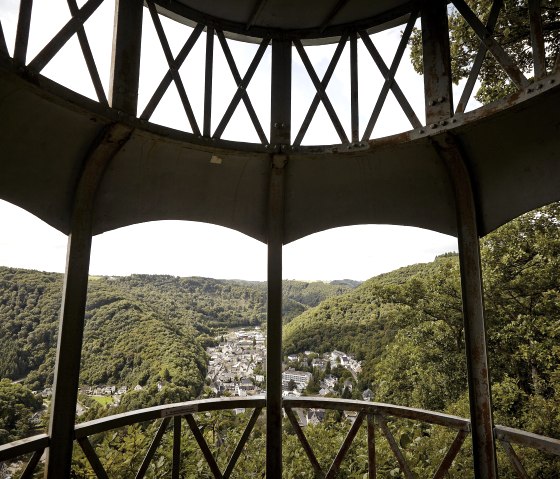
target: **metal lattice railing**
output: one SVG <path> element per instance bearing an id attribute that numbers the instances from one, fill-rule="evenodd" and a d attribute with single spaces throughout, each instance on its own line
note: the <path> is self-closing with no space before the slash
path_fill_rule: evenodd
<path id="1" fill-rule="evenodd" d="M 307 397 L 284 399 L 283 406 L 287 417 L 294 430 L 316 476 L 322 478 L 335 478 L 343 466 L 343 461 L 359 430 L 364 424 L 367 429 L 367 453 L 369 478 L 376 477 L 376 453 L 375 430 L 379 430 L 386 440 L 402 473 L 407 479 L 414 477 L 401 448 L 387 423 L 394 419 L 406 419 L 426 424 L 440 426 L 457 431 L 433 477 L 444 478 L 470 432 L 470 420 L 441 413 L 386 404 L 361 401 Z M 182 441 L 181 428 L 184 419 L 214 478 L 226 478 L 230 477 L 258 419 L 266 405 L 264 397 L 249 398 L 225 398 L 195 401 L 149 408 L 102 418 L 76 425 L 75 430 L 75 439 L 84 453 L 96 476 L 100 479 L 109 477 L 89 438 L 115 429 L 148 421 L 160 421 L 157 431 L 138 469 L 136 478 L 143 478 L 165 434 L 171 429 L 173 448 L 171 478 L 180 478 Z M 298 408 L 321 408 L 326 410 L 353 411 L 357 416 L 328 469 L 321 466 L 294 412 Z M 254 409 L 249 420 L 223 472 L 220 468 L 199 426 L 195 414 L 213 411 L 228 410 L 237 408 Z M 513 444 L 539 450 L 560 457 L 560 440 L 502 426 L 495 426 L 494 432 L 518 477 L 523 478 L 529 477 L 521 461 L 513 448 Z M 24 478 L 31 477 L 43 453 L 49 444 L 49 437 L 44 434 L 0 446 L 0 461 L 12 462 L 25 455 L 33 454 L 20 477 Z"/>
<path id="2" fill-rule="evenodd" d="M 390 91 L 414 130 L 421 131 L 425 128 L 437 129 L 442 125 L 432 121 L 430 110 L 447 112 L 449 118 L 464 113 L 475 88 L 485 59 L 490 55 L 518 91 L 531 93 L 540 89 L 546 78 L 556 75 L 560 68 L 560 54 L 556 59 L 546 58 L 551 46 L 545 41 L 540 1 L 530 0 L 527 7 L 528 45 L 532 56 L 531 79 L 525 77 L 527 68 L 518 64 L 497 38 L 496 26 L 500 17 L 504 13 L 503 0 L 495 0 L 486 18 L 480 18 L 464 0 L 451 0 L 449 10 L 461 16 L 480 43 L 461 95 L 455 105 L 443 105 L 454 101 L 442 95 L 433 98 L 431 84 L 440 81 L 424 71 L 426 121 L 422 120 L 411 104 L 406 86 L 397 84 L 396 74 L 415 26 L 424 14 L 419 5 L 414 3 L 407 15 L 402 35 L 390 65 L 386 64 L 376 46 L 375 35 L 371 36 L 363 28 L 353 30 L 349 26 L 342 33 L 324 76 L 320 78 L 310 58 L 303 38 L 288 34 L 293 50 L 297 52 L 314 87 L 315 92 L 301 125 L 295 132 L 290 147 L 295 150 L 301 145 L 320 104 L 324 107 L 341 144 L 353 148 L 365 147 L 364 143 L 371 139 Z M 178 54 L 174 56 L 161 21 L 160 6 L 157 1 L 147 0 L 144 13 L 150 16 L 166 60 L 168 69 L 141 113 L 137 115 L 140 120 L 149 121 L 171 84 L 175 84 L 180 100 L 174 108 L 183 108 L 188 120 L 188 125 L 174 127 L 192 132 L 197 138 L 220 140 L 239 105 L 243 103 L 261 145 L 274 148 L 279 145 L 269 145 L 270 138 L 256 112 L 248 92 L 248 87 L 271 42 L 280 33 L 271 30 L 270 37 L 259 39 L 259 46 L 245 74 L 241 73 L 226 39 L 227 31 L 214 21 L 189 20 L 194 25 Z M 12 61 L 30 75 L 39 75 L 74 35 L 79 40 L 80 48 L 99 102 L 103 107 L 112 104 L 110 96 L 104 89 L 84 25 L 105 0 L 88 0 L 80 9 L 75 0 L 67 0 L 71 18 L 34 58 L 28 61 L 27 54 L 33 4 L 32 0 L 21 0 Z M 202 124 L 198 123 L 192 104 L 192 98 L 181 77 L 180 70 L 189 54 L 205 32 L 204 90 Z M 237 88 L 222 116 L 212 132 L 212 114 L 216 79 L 212 78 L 215 66 L 215 36 L 220 45 Z M 365 59 L 359 52 L 370 56 L 383 80 L 382 85 L 366 125 L 360 125 L 359 111 L 365 107 L 360 101 L 360 93 L 372 86 L 359 84 L 358 68 Z M 349 48 L 350 91 L 344 95 L 350 124 L 345 126 L 331 99 L 327 93 L 327 88 L 347 44 Z M 0 53 L 7 54 L 8 50 L 5 34 L 0 22 Z M 433 52 L 423 52 L 425 64 L 431 64 Z M 300 88 L 292 76 L 293 89 Z M 451 76 L 448 80 L 450 91 L 452 80 Z M 357 48 L 360 41 L 364 48 Z M 134 96 L 139 92 L 129 92 Z"/>

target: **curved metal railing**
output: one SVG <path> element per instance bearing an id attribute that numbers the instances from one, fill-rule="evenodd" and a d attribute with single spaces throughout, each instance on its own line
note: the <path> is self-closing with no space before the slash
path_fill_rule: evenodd
<path id="1" fill-rule="evenodd" d="M 367 428 L 367 448 L 369 477 L 375 477 L 376 467 L 375 428 L 379 429 L 386 439 L 403 475 L 408 479 L 414 476 L 398 443 L 388 426 L 388 421 L 394 418 L 411 420 L 426 424 L 441 426 L 457 432 L 433 477 L 444 478 L 470 432 L 470 420 L 442 413 L 387 404 L 331 398 L 301 397 L 284 399 L 283 408 L 317 477 L 326 478 L 336 478 L 343 460 L 364 421 Z M 97 434 L 148 421 L 160 420 L 159 426 L 135 477 L 140 478 L 144 476 L 165 433 L 173 420 L 173 455 L 172 478 L 180 477 L 181 421 L 185 420 L 212 473 L 215 478 L 228 478 L 232 473 L 259 416 L 266 405 L 266 399 L 261 396 L 248 398 L 224 398 L 200 400 L 148 408 L 102 418 L 75 425 L 75 439 L 81 448 L 97 477 L 101 479 L 109 477 L 89 438 Z M 318 408 L 327 410 L 350 411 L 356 413 L 355 420 L 327 471 L 322 468 L 294 412 L 298 408 Z M 238 408 L 254 409 L 250 419 L 225 469 L 221 471 L 199 427 L 194 414 Z M 494 434 L 503 447 L 511 465 L 520 479 L 528 476 L 521 461 L 513 448 L 513 444 L 536 449 L 549 454 L 560 456 L 560 440 L 502 426 L 495 426 Z M 21 477 L 26 478 L 31 476 L 49 443 L 48 435 L 43 434 L 0 446 L 0 461 L 12 461 L 32 453 Z"/>
<path id="2" fill-rule="evenodd" d="M 217 147 L 238 106 L 243 105 L 263 149 L 298 151 L 320 105 L 324 107 L 340 143 L 337 151 L 366 149 L 391 91 L 416 135 L 428 135 L 469 120 L 463 116 L 487 55 L 492 56 L 497 66 L 509 77 L 510 86 L 517 91 L 503 107 L 508 107 L 514 101 L 531 97 L 557 83 L 560 70 L 560 55 L 555 59 L 548 58 L 550 47 L 545 39 L 539 2 L 531 2 L 527 12 L 528 35 L 526 48 L 532 53 L 532 80 L 526 77 L 527 65 L 519 65 L 502 44 L 496 27 L 504 2 L 496 0 L 486 18 L 481 18 L 462 0 L 451 0 L 449 11 L 461 16 L 480 42 L 479 47 L 460 99 L 455 102 L 442 92 L 451 91 L 452 75 L 442 84 L 440 72 L 435 72 L 432 78 L 427 67 L 424 73 L 424 90 L 425 120 L 413 108 L 410 98 L 414 93 L 398 83 L 396 74 L 417 21 L 424 15 L 419 3 L 410 2 L 407 12 L 399 12 L 403 30 L 401 39 L 390 63 L 386 63 L 376 46 L 377 40 L 368 33 L 367 25 L 348 25 L 336 34 L 340 39 L 322 79 L 311 61 L 308 48 L 303 45 L 309 33 L 259 30 L 262 37 L 251 39 L 260 44 L 246 72 L 242 74 L 226 39 L 232 26 L 225 22 L 208 18 L 180 5 L 170 14 L 170 3 L 146 0 L 143 16 L 150 17 L 166 61 L 168 68 L 144 107 L 132 117 L 149 126 L 153 114 L 172 84 L 176 87 L 180 99 L 173 107 L 182 109 L 188 121 L 183 125 L 174 124 L 173 128 L 191 134 L 194 142 L 212 141 Z M 267 133 L 267 122 L 257 114 L 247 89 L 271 44 L 278 36 L 287 37 L 294 52 L 291 62 L 295 65 L 296 52 L 316 92 L 309 99 L 309 108 L 299 128 L 291 128 L 291 144 L 282 145 L 270 144 L 273 130 L 286 128 L 285 124 L 273 123 Z M 68 0 L 71 18 L 34 58 L 27 59 L 33 0 L 21 0 L 19 17 L 12 60 L 24 77 L 36 79 L 72 37 L 77 37 L 99 104 L 103 107 L 111 106 L 110 92 L 105 91 L 84 25 L 105 0 L 89 0 L 79 8 L 74 0 Z M 220 46 L 237 88 L 219 121 L 212 116 L 217 95 L 213 77 L 216 64 L 214 39 Z M 189 91 L 179 72 L 198 41 L 205 43 L 204 65 L 197 65 L 195 69 L 204 77 L 204 92 L 199 102 L 203 107 L 197 118 L 193 106 L 194 91 Z M 366 125 L 360 123 L 360 113 L 366 106 L 359 100 L 361 91 L 372 89 L 370 77 L 366 85 L 360 85 L 358 71 L 359 65 L 372 61 L 383 82 Z M 348 46 L 350 75 L 349 90 L 342 95 L 345 111 L 339 112 L 326 91 L 343 52 Z M 169 39 L 162 25 L 162 13 L 193 27 L 176 55 L 172 53 Z M 434 51 L 423 48 L 423 63 L 429 66 L 438 60 Z M 7 42 L 0 22 L 0 55 L 8 55 Z M 394 26 L 395 19 L 385 25 L 377 25 L 377 31 Z M 302 88 L 292 75 L 292 91 Z M 137 97 L 138 89 L 120 94 Z M 272 103 L 277 94 L 269 84 Z M 483 111 L 485 115 L 497 111 L 494 107 Z M 130 88 L 126 82 L 119 90 Z M 376 19 L 369 19 L 372 25 L 376 25 Z M 144 38 L 138 38 L 138 43 L 144 43 Z M 189 75 L 196 73 L 190 68 Z M 141 55 L 140 44 L 137 55 Z"/>

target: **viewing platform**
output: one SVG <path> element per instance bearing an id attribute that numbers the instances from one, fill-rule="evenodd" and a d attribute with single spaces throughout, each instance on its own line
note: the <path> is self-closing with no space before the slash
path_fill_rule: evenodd
<path id="1" fill-rule="evenodd" d="M 501 445 L 519 477 L 527 477 L 511 444 L 518 444 L 558 455 L 560 441 L 494 425 L 490 387 L 479 239 L 524 212 L 560 199 L 560 59 L 557 26 L 545 24 L 548 11 L 536 0 L 529 0 L 522 12 L 525 30 L 521 65 L 495 29 L 505 9 L 501 0 L 495 0 L 482 16 L 463 0 L 288 1 L 115 0 L 114 16 L 107 17 L 113 36 L 108 89 L 104 86 L 88 38 L 88 21 L 105 0 L 68 1 L 70 17 L 32 59 L 27 51 L 33 28 L 51 18 L 30 19 L 39 1 L 21 0 L 12 44 L 3 17 L 0 24 L 0 198 L 20 206 L 69 237 L 49 433 L 0 447 L 0 461 L 33 454 L 22 477 L 30 477 L 46 450 L 46 478 L 68 478 L 77 441 L 99 479 L 106 477 L 102 459 L 95 453 L 95 435 L 123 426 L 156 420 L 161 424 L 136 477 L 143 477 L 162 438 L 173 428 L 172 478 L 180 477 L 181 428 L 185 419 L 214 477 L 229 477 L 262 410 L 266 408 L 266 478 L 282 477 L 283 417 L 285 413 L 317 477 L 335 477 L 359 427 L 367 427 L 368 475 L 375 478 L 377 441 L 374 434 L 384 436 L 405 478 L 414 477 L 390 429 L 390 421 L 396 417 L 443 426 L 457 431 L 434 477 L 443 477 L 467 437 L 472 439 L 472 466 L 475 479 L 497 478 L 496 443 Z M 75 418 L 92 236 L 136 223 L 168 219 L 206 222 L 231 228 L 268 244 L 267 398 L 199 401 L 140 410 L 75 426 Z M 359 224 L 395 224 L 429 229 L 458 237 L 469 393 L 470 419 L 375 403 L 307 398 L 282 400 L 282 246 L 328 228 Z M 319 464 L 291 411 L 301 406 L 358 412 L 354 424 L 331 464 Z M 240 407 L 255 411 L 225 471 L 219 469 L 197 424 L 196 413 Z M 47 77 L 46 68 L 70 40 L 77 40 L 95 93 L 92 99 Z M 474 39 L 475 51 L 459 100 L 455 99 L 448 16 L 457 14 Z M 154 45 L 146 47 L 146 24 L 152 27 L 167 64 L 144 105 L 138 106 L 142 76 L 141 59 Z M 487 57 L 505 79 L 496 100 L 468 111 L 467 107 Z M 416 47 L 423 74 L 419 91 L 399 82 L 397 72 L 415 28 L 420 34 Z M 394 136 L 376 136 L 389 95 L 407 122 Z M 186 119 L 163 127 L 153 116 L 171 85 L 179 96 L 167 118 L 179 113 Z M 305 143 L 319 107 L 323 108 L 335 139 Z M 397 27 L 402 34 L 390 63 L 379 53 L 376 36 Z M 248 116 L 247 126 L 259 141 L 224 136 L 238 109 Z M 220 100 L 221 88 L 215 73 L 220 51 L 235 83 L 230 99 Z M 337 97 L 328 87 L 339 62 L 344 62 L 350 79 L 347 91 Z M 332 55 L 321 78 L 309 52 L 318 45 L 333 45 Z M 175 22 L 189 31 L 175 54 L 161 20 Z M 363 102 L 364 93 L 372 91 L 372 79 L 358 73 L 368 61 L 382 80 L 371 105 Z M 250 87 L 257 77 L 271 110 L 260 117 Z M 303 78 L 313 86 L 301 124 L 293 120 L 294 105 L 303 101 Z M 242 46 L 250 56 L 245 72 L 235 59 L 231 45 Z M 197 45 L 204 51 L 197 65 L 184 66 Z M 184 78 L 201 77 L 201 88 L 193 94 Z M 59 67 L 64 74 L 76 68 L 73 62 Z M 222 101 L 223 112 L 213 107 Z"/>

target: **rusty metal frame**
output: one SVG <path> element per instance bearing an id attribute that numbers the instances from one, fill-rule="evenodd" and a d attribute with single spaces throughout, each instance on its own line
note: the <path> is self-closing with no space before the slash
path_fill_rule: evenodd
<path id="1" fill-rule="evenodd" d="M 214 41 L 215 29 L 211 26 L 207 26 L 206 35 L 205 75 L 204 102 L 203 131 L 203 135 L 210 138 L 211 132 L 212 95 L 213 79 L 213 63 Z"/>
<path id="2" fill-rule="evenodd" d="M 216 479 L 221 479 L 223 477 L 214 457 L 192 414 L 186 414 L 185 418 L 204 457 L 212 473 Z"/>
<path id="3" fill-rule="evenodd" d="M 374 59 L 385 79 L 384 83 L 364 132 L 363 139 L 366 140 L 370 138 L 375 125 L 378 119 L 390 89 L 395 81 L 395 75 L 403 55 L 405 51 L 418 15 L 418 10 L 414 10 L 411 14 L 401 38 L 389 69 L 381 69 L 382 62 L 381 57 L 375 48 L 368 35 L 368 41 L 366 47 Z M 397 100 L 414 128 L 421 126 L 419 121 L 413 120 L 416 116 L 411 107 L 409 109 L 406 105 L 410 106 L 407 101 L 403 103 L 402 98 L 397 97 Z"/>
<path id="4" fill-rule="evenodd" d="M 464 113 L 466 107 L 474 89 L 476 82 L 488 50 L 485 43 L 481 41 L 479 48 L 463 90 L 459 101 L 456 108 L 455 113 Z M 494 0 L 486 24 L 486 30 L 491 34 L 493 34 L 503 4 L 503 0 Z"/>
<path id="5" fill-rule="evenodd" d="M 367 414 L 363 411 L 360 411 L 357 418 L 352 425 L 340 448 L 333 461 L 331 466 L 328 471 L 326 475 L 326 479 L 334 479 L 336 476 L 340 468 L 340 466 L 354 439 Z"/>
<path id="6" fill-rule="evenodd" d="M 497 467 L 489 370 L 487 352 L 482 277 L 478 228 L 478 215 L 472 183 L 464 154 L 455 138 L 448 133 L 434 139 L 433 146 L 448 172 L 450 182 L 454 191 L 458 236 L 466 356 L 473 448 L 474 471 L 476 478 L 497 478 Z"/>
<path id="7" fill-rule="evenodd" d="M 452 0 L 453 4 L 457 9 L 476 34 L 510 78 L 519 89 L 528 88 L 529 81 L 517 67 L 512 59 L 495 39 L 470 8 L 464 0 Z"/>
<path id="8" fill-rule="evenodd" d="M 312 448 L 307 439 L 293 412 L 292 408 L 288 406 L 284 406 L 284 409 L 289 420 L 298 438 L 300 443 L 310 462 L 315 474 L 315 478 L 324 478 L 325 476 L 321 466 L 318 461 L 314 453 Z"/>
<path id="9" fill-rule="evenodd" d="M 503 439 L 498 439 L 507 456 L 510 463 L 514 469 L 519 479 L 529 479 L 529 476 L 511 444 L 507 440 Z"/>
<path id="10" fill-rule="evenodd" d="M 98 479 L 110 479 L 102 464 L 98 456 L 87 437 L 82 437 L 77 439 L 78 444 L 79 444 L 95 474 Z"/>
<path id="11" fill-rule="evenodd" d="M 88 280 L 88 275 L 92 235 L 92 221 L 96 194 L 106 169 L 111 161 L 128 140 L 132 132 L 130 127 L 120 124 L 114 124 L 105 129 L 92 145 L 91 149 L 84 162 L 84 167 L 79 178 L 74 196 L 71 229 L 68 239 L 68 249 L 59 325 L 49 429 L 50 441 L 46 464 L 46 470 L 50 478 L 69 477 L 71 456 L 75 419 L 75 407 L 77 399 L 80 363 Z"/>
<path id="12" fill-rule="evenodd" d="M 173 68 L 175 62 L 164 30 L 161 21 L 153 3 L 151 0 L 147 0 L 146 2 L 155 28 L 167 62 L 169 67 L 169 71 L 175 84 L 185 112 L 192 130 L 193 134 L 197 135 L 201 134 L 190 102 L 180 75 L 178 69 Z"/>
<path id="13" fill-rule="evenodd" d="M 318 96 L 323 104 L 336 131 L 342 143 L 349 143 L 347 135 L 326 92 L 326 88 L 319 79 L 303 45 L 300 40 L 294 40 L 294 45 L 315 88 Z M 342 38 L 348 38 L 346 36 Z M 340 47 L 341 42 L 339 42 Z"/>
<path id="14" fill-rule="evenodd" d="M 442 468 L 449 466 L 470 431 L 470 420 L 442 413 L 381 403 L 331 398 L 301 397 L 299 398 L 286 398 L 283 402 L 283 407 L 292 424 L 299 426 L 292 410 L 296 408 L 321 408 L 340 411 L 354 411 L 364 414 L 367 419 L 368 467 L 370 479 L 375 477 L 375 422 L 380 423 L 390 417 L 412 420 L 457 430 L 457 434 L 444 457 L 434 478 L 441 477 L 445 472 Z M 76 441 L 87 449 L 89 441 L 82 441 L 92 435 L 143 422 L 156 420 L 162 418 L 174 418 L 174 449 L 178 456 L 180 449 L 180 423 L 182 415 L 188 410 L 188 414 L 238 408 L 255 408 L 240 441 L 249 436 L 256 421 L 262 410 L 266 405 L 266 399 L 262 396 L 247 398 L 222 398 L 202 400 L 152 407 L 105 417 L 76 425 L 74 431 Z M 555 439 L 507 427 L 496 425 L 493 430 L 498 441 L 516 444 L 545 452 L 560 457 L 560 439 Z M 0 462 L 42 450 L 49 445 L 49 437 L 43 434 L 0 446 Z M 325 474 L 319 466 L 316 470 L 322 478 Z M 95 451 L 87 458 L 95 460 Z M 98 477 L 104 477 L 100 472 Z M 194 424 L 198 428 L 193 418 Z"/>
<path id="15" fill-rule="evenodd" d="M 530 25 L 530 39 L 531 43 L 534 69 L 534 75 L 536 80 L 539 80 L 546 75 L 546 64 L 545 45 L 543 33 L 543 29 L 541 11 L 541 0 L 528 0 Z"/>
<path id="16" fill-rule="evenodd" d="M 389 83 L 389 86 L 394 95 L 413 128 L 420 128 L 422 124 L 417 117 L 416 114 L 394 78 L 393 77 Z M 390 71 L 368 34 L 364 31 L 359 31 L 359 34 L 364 44 L 385 80 L 390 79 Z M 361 141 L 365 141 L 369 140 L 369 136 L 364 133 Z"/>
<path id="17" fill-rule="evenodd" d="M 229 461 L 223 474 L 223 479 L 228 479 L 233 471 L 238 460 L 253 429 L 256 422 L 262 411 L 262 408 L 259 407 L 255 408 L 243 433 Z"/>
<path id="18" fill-rule="evenodd" d="M 460 429 L 457 434 L 449 448 L 446 454 L 442 460 L 436 472 L 433 477 L 433 479 L 444 479 L 446 476 L 454 460 L 461 448 L 463 444 L 465 439 L 468 435 L 469 431 L 466 429 Z"/>
<path id="19" fill-rule="evenodd" d="M 349 35 L 343 35 L 339 41 L 337 46 L 321 82 L 321 92 L 326 95 L 326 89 L 337 65 Z M 303 139 L 315 114 L 320 101 L 322 101 L 321 93 L 317 91 L 293 143 L 293 146 L 299 146 Z M 352 69 L 352 84 L 356 83 L 354 94 L 357 101 L 357 67 Z M 352 117 L 354 122 L 354 113 L 356 116 L 356 122 L 357 120 L 357 103 L 355 106 L 353 101 Z M 357 47 L 350 47 L 355 50 Z"/>
<path id="20" fill-rule="evenodd" d="M 88 0 L 66 24 L 61 29 L 41 51 L 36 56 L 28 65 L 28 68 L 36 72 L 41 72 L 44 68 L 68 41 L 68 40 L 82 28 L 84 24 L 105 0 Z M 16 48 L 18 48 L 18 42 L 16 42 Z"/>
<path id="21" fill-rule="evenodd" d="M 26 65 L 26 60 L 29 37 L 33 2 L 33 0 L 20 0 L 20 7 L 18 17 L 14 50 L 14 61 L 20 66 Z"/>
<path id="22" fill-rule="evenodd" d="M 175 59 L 169 65 L 169 69 L 164 76 L 139 118 L 142 120 L 149 120 L 151 116 L 157 107 L 174 78 L 174 76 L 179 70 L 197 41 L 204 28 L 203 24 L 197 24 L 183 46 Z"/>
<path id="23" fill-rule="evenodd" d="M 377 471 L 376 462 L 375 435 L 375 416 L 371 413 L 367 413 L 367 440 L 368 462 L 368 479 L 376 479 L 376 469 Z"/>
<path id="24" fill-rule="evenodd" d="M 173 419 L 173 441 L 172 464 L 172 471 L 171 475 L 172 479 L 179 479 L 180 475 L 181 457 L 180 453 L 181 451 L 181 416 L 175 416 Z"/>
<path id="25" fill-rule="evenodd" d="M 270 42 L 270 39 L 266 38 L 261 41 L 260 45 L 243 78 L 241 78 L 234 59 L 222 30 L 216 30 L 217 35 L 231 72 L 237 85 L 237 89 L 218 126 L 213 134 L 213 138 L 220 138 L 232 117 L 240 101 L 243 100 L 250 118 L 262 144 L 264 145 L 268 144 L 268 140 L 261 125 L 257 115 L 253 107 L 247 92 L 248 86 L 261 61 Z"/>
<path id="26" fill-rule="evenodd" d="M 95 90 L 99 101 L 102 104 L 108 106 L 108 102 L 94 58 L 87 37 L 83 24 L 78 28 L 76 33 L 79 41 L 83 56 Z M 67 0 L 67 1 L 72 17 L 77 16 L 79 11 L 76 0 Z"/>
<path id="27" fill-rule="evenodd" d="M 407 463 L 405 458 L 387 424 L 387 420 L 382 414 L 377 416 L 380 428 L 388 442 L 389 446 L 398 462 L 400 468 L 406 479 L 415 479 L 415 478 Z"/>

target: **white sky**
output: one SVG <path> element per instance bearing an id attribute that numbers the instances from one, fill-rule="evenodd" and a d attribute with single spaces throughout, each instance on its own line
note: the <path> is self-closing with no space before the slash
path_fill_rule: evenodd
<path id="1" fill-rule="evenodd" d="M 240 233 L 222 227 L 192 222 L 162 221 L 131 226 L 94 237 L 90 273 L 97 275 L 125 275 L 133 273 L 145 273 L 266 280 L 266 246 Z M 284 248 L 284 279 L 328 280 L 346 278 L 361 280 L 409 264 L 430 261 L 438 254 L 457 250 L 456 238 L 411 227 L 365 225 L 335 229 L 309 236 Z M 3 225 L 0 235 L 0 264 L 11 266 L 63 272 L 66 249 L 66 237 L 19 208 L 0 200 L 0 219 Z M 96 98 L 76 37 L 74 37 L 47 66 L 42 74 L 89 97 Z M 70 17 L 66 0 L 36 0 L 34 4 L 28 55 L 29 62 L 58 31 Z M 168 68 L 149 14 L 145 9 L 139 108 L 141 112 Z M 84 25 L 106 92 L 108 88 L 114 0 L 106 0 Z M 203 33 L 180 71 L 198 123 L 202 124 L 203 103 L 205 34 Z M 364 47 L 359 41 L 360 127 L 363 132 L 382 85 L 382 77 Z M 216 127 L 237 88 L 218 42 L 215 37 L 214 88 L 212 130 Z M 350 137 L 349 86 L 349 48 L 347 45 L 326 91 Z M 292 120 L 294 138 L 316 91 L 294 49 Z M 270 52 L 269 48 L 248 88 L 248 93 L 266 133 L 270 119 Z M 423 79 L 411 69 L 407 50 L 395 77 L 418 116 L 423 122 Z M 150 121 L 191 132 L 175 88 L 172 84 Z M 372 137 L 380 137 L 409 129 L 410 125 L 390 92 Z M 327 144 L 340 142 L 321 104 L 304 139 L 303 144 Z M 258 138 L 241 103 L 222 138 L 257 142 Z M 19 0 L 0 0 L 0 20 L 11 54 L 13 50 Z M 403 26 L 371 37 L 389 67 Z M 177 54 L 190 32 L 189 28 L 163 18 L 163 22 L 173 54 Z M 242 77 L 252 59 L 257 46 L 230 41 L 229 44 Z M 326 69 L 336 45 L 306 48 L 320 79 Z"/>

